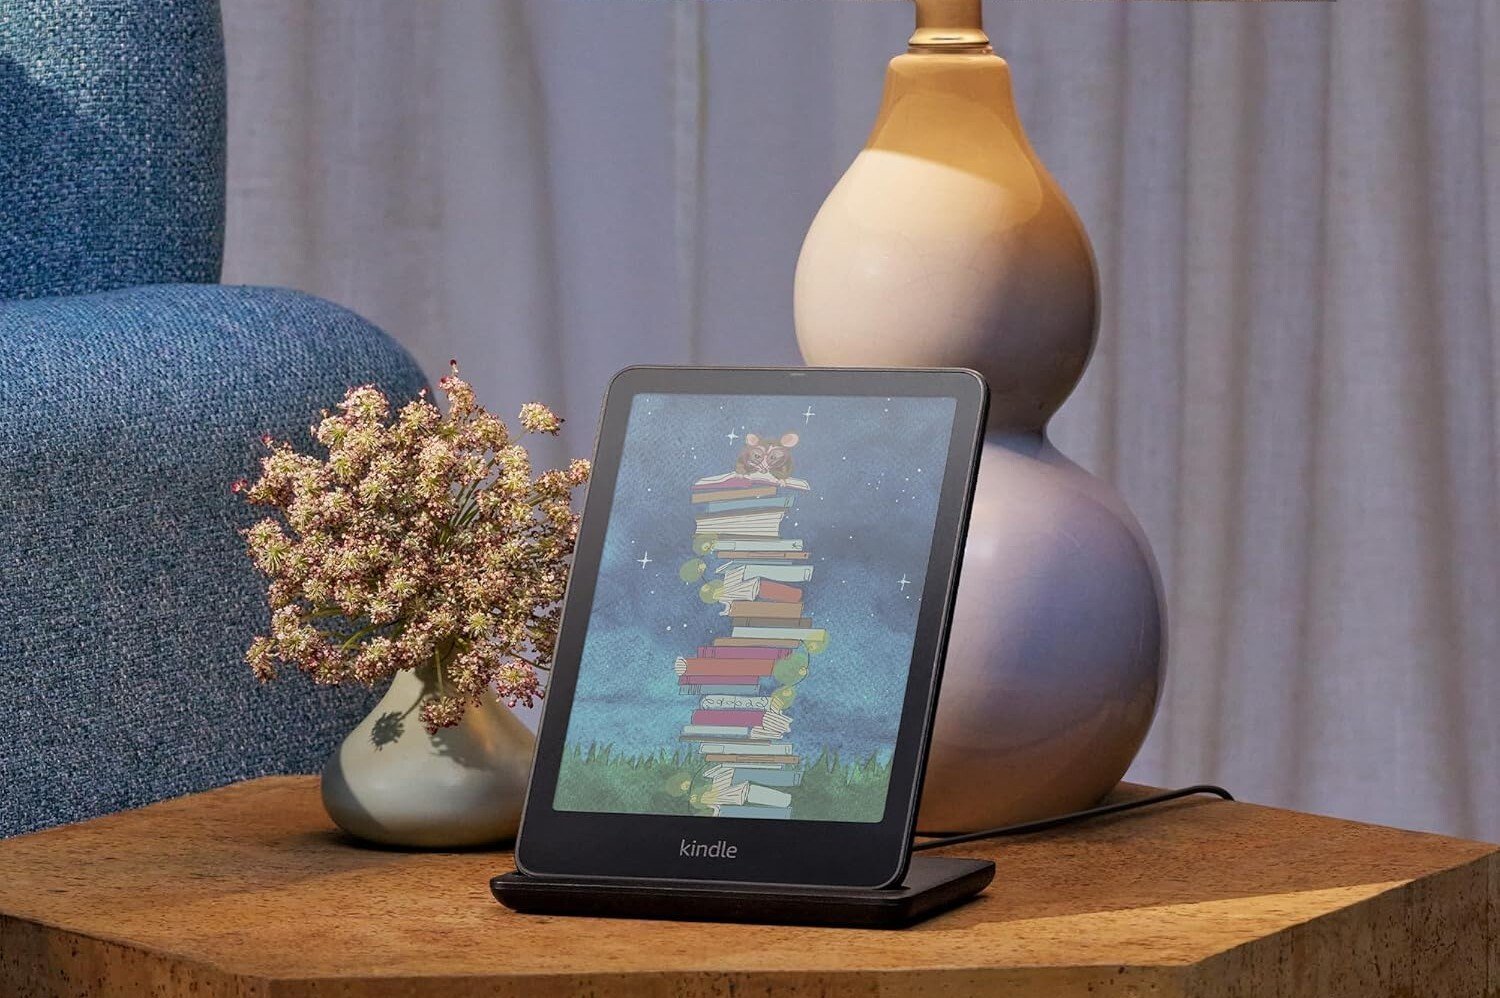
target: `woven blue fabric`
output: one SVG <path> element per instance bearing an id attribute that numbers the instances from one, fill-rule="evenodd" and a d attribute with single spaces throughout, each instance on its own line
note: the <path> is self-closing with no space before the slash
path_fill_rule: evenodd
<path id="1" fill-rule="evenodd" d="M 4 0 L 0 15 L 0 298 L 74 294 L 149 283 L 217 281 L 223 234 L 225 119 L 224 59 L 218 5 L 210 0 L 104 0 L 63 4 L 56 0 Z"/>
<path id="2" fill-rule="evenodd" d="M 0 837 L 80 819 L 258 775 L 314 771 L 373 701 L 364 691 L 319 689 L 294 674 L 261 688 L 241 659 L 250 637 L 266 623 L 263 583 L 248 563 L 238 531 L 258 515 L 229 486 L 255 472 L 262 432 L 306 442 L 310 422 L 353 384 L 376 382 L 396 398 L 413 396 L 424 380 L 409 357 L 381 332 L 343 309 L 298 293 L 271 289 L 177 285 L 0 304 L 0 626 Z"/>

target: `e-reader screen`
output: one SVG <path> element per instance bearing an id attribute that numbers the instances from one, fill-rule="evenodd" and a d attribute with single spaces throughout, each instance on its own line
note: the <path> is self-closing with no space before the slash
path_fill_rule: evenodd
<path id="1" fill-rule="evenodd" d="M 955 399 L 947 397 L 667 394 L 636 394 L 630 407 L 552 803 L 557 811 L 872 823 L 882 821 L 955 420 Z"/>

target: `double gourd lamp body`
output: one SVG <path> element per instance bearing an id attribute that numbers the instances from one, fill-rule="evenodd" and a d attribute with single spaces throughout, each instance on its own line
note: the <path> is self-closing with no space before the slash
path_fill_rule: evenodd
<path id="1" fill-rule="evenodd" d="M 983 31 L 980 0 L 916 0 L 917 29 L 887 72 L 884 96 L 867 144 L 824 203 L 806 237 L 795 275 L 795 316 L 799 346 L 810 365 L 967 367 L 983 373 L 992 388 L 991 410 L 919 818 L 923 831 L 965 831 L 1088 807 L 1113 788 L 1131 763 L 1154 718 L 1164 667 L 1163 599 L 1158 569 L 1139 526 L 1114 490 L 1061 455 L 1046 438 L 1046 423 L 1078 383 L 1097 337 L 1098 285 L 1093 253 L 1078 215 L 1032 149 L 1015 109 L 1009 68 Z"/>

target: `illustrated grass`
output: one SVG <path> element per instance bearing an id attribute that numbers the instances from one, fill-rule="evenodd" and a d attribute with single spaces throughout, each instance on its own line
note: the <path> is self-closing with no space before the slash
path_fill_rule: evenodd
<path id="1" fill-rule="evenodd" d="M 682 750 L 649 754 L 622 754 L 609 744 L 592 743 L 587 746 L 569 745 L 564 752 L 553 806 L 559 810 L 619 813 L 710 815 L 710 810 L 690 804 L 690 795 L 707 784 L 700 776 L 705 767 L 696 753 Z M 873 755 L 853 763 L 842 760 L 836 752 L 824 751 L 802 768 L 802 784 L 791 788 L 793 819 L 874 822 L 882 819 L 892 763 Z"/>

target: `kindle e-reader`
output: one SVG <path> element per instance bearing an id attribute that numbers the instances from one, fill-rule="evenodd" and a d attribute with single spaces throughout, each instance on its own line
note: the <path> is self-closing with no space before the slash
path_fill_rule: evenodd
<path id="1" fill-rule="evenodd" d="M 519 873 L 533 879 L 730 882 L 881 889 L 901 882 L 907 866 L 986 411 L 987 390 L 980 376 L 964 370 L 735 369 L 635 367 L 618 374 L 607 394 L 516 853 Z"/>

